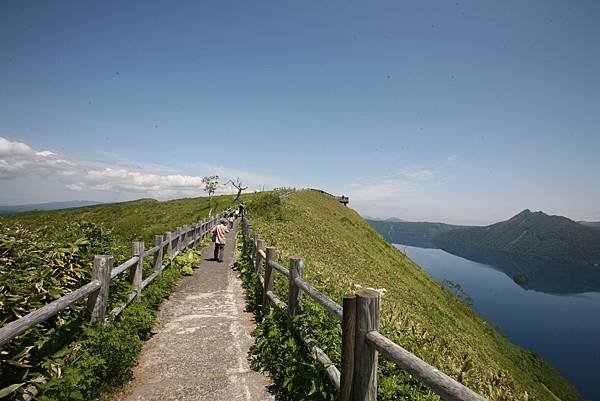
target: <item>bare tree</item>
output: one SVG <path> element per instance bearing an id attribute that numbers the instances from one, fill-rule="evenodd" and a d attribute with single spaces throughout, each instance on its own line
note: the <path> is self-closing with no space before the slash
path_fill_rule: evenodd
<path id="1" fill-rule="evenodd" d="M 236 179 L 234 183 L 234 181 L 230 179 L 225 185 L 226 185 L 229 183 L 231 183 L 237 190 L 237 195 L 235 199 L 234 198 L 234 202 L 238 200 L 240 198 L 242 191 L 243 191 L 249 188 L 247 186 L 243 188 L 243 184 L 241 181 L 239 177 L 237 178 Z"/>
<path id="2" fill-rule="evenodd" d="M 219 175 L 215 175 L 213 176 L 206 176 L 202 178 L 202 182 L 204 185 L 204 191 L 208 193 L 209 197 L 209 206 L 211 210 L 208 214 L 212 214 L 212 196 L 216 190 L 218 186 Z"/>

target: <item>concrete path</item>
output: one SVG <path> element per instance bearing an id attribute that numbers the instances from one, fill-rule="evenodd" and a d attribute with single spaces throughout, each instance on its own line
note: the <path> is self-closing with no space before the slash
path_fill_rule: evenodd
<path id="1" fill-rule="evenodd" d="M 269 391 L 272 384 L 267 376 L 250 370 L 246 352 L 254 341 L 250 334 L 254 327 L 253 315 L 245 311 L 245 297 L 237 272 L 232 270 L 237 223 L 228 237 L 222 264 L 212 260 L 213 245 L 204 250 L 202 263 L 193 276 L 185 278 L 168 300 L 164 302 L 159 313 L 155 334 L 143 347 L 138 366 L 134 370 L 134 379 L 114 398 L 122 401 L 161 400 L 225 400 L 230 401 L 275 400 Z"/>

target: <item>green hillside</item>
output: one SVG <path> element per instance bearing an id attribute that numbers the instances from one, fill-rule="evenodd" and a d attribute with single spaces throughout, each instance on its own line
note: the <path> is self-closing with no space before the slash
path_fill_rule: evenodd
<path id="1" fill-rule="evenodd" d="M 148 244 L 153 243 L 153 236 L 202 219 L 208 216 L 210 208 L 207 196 L 198 198 L 189 198 L 160 202 L 153 199 L 143 199 L 135 201 L 110 204 L 105 204 L 79 208 L 49 211 L 34 211 L 16 214 L 0 216 L 0 228 L 18 224 L 29 229 L 43 229 L 45 239 L 56 236 L 60 239 L 63 225 L 70 222 L 82 221 L 94 224 L 110 231 L 110 238 L 114 245 L 115 256 L 129 253 L 131 240 L 144 240 Z M 233 194 L 213 197 L 213 210 L 221 210 L 229 207 L 234 199 Z"/>
<path id="2" fill-rule="evenodd" d="M 561 216 L 549 216 L 542 212 L 533 212 L 526 210 L 506 221 L 483 227 L 462 228 L 434 236 L 435 243 L 443 248 L 449 248 L 456 247 L 498 251 L 521 255 L 561 260 L 570 260 L 593 263 L 600 263 L 600 231 L 583 225 Z"/>
<path id="3" fill-rule="evenodd" d="M 305 278 L 340 303 L 343 295 L 356 284 L 368 287 L 388 289 L 382 301 L 384 332 L 406 348 L 445 372 L 455 377 L 492 400 L 564 400 L 581 400 L 574 388 L 548 364 L 532 353 L 512 344 L 468 307 L 425 273 L 407 257 L 392 246 L 353 210 L 342 206 L 333 198 L 311 191 L 301 191 L 276 200 L 255 202 L 251 207 L 251 221 L 255 230 L 266 240 L 267 244 L 278 248 L 280 262 L 285 265 L 289 257 L 299 256 L 305 258 Z M 409 375 L 395 376 L 392 381 L 384 376 L 380 381 L 380 397 L 385 400 L 434 400 L 439 399 L 419 387 Z M 388 389 L 382 394 L 382 388 Z"/>

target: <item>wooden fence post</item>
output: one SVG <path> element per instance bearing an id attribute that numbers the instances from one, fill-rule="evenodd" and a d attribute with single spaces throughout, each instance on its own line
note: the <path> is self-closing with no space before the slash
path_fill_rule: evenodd
<path id="1" fill-rule="evenodd" d="M 155 272 L 158 272 L 162 270 L 163 248 L 163 236 L 161 235 L 155 235 L 155 246 L 158 246 L 158 249 L 154 256 L 154 268 Z"/>
<path id="2" fill-rule="evenodd" d="M 175 235 L 174 242 L 175 242 L 174 247 L 174 251 L 176 254 L 179 250 L 180 252 L 181 240 L 181 227 L 177 227 L 175 231 Z"/>
<path id="3" fill-rule="evenodd" d="M 298 258 L 291 258 L 290 261 L 289 278 L 288 301 L 288 328 L 291 329 L 293 324 L 293 319 L 295 316 L 298 306 L 301 294 L 301 290 L 297 286 L 295 282 L 295 278 L 299 277 L 303 278 L 304 274 L 304 259 Z"/>
<path id="4" fill-rule="evenodd" d="M 113 266 L 113 257 L 108 255 L 96 255 L 94 258 L 92 276 L 92 281 L 96 280 L 100 281 L 101 287 L 96 291 L 89 295 L 87 307 L 89 314 L 91 323 L 100 323 L 104 321 L 109 293 L 111 277 L 111 273 Z"/>
<path id="5" fill-rule="evenodd" d="M 272 268 L 269 262 L 277 260 L 277 251 L 275 247 L 267 247 L 266 250 L 265 273 L 264 279 L 263 298 L 263 314 L 267 313 L 269 309 L 269 299 L 266 292 L 273 290 L 274 277 L 272 273 Z"/>
<path id="6" fill-rule="evenodd" d="M 139 300 L 141 293 L 141 287 L 143 271 L 144 249 L 144 241 L 134 241 L 132 244 L 132 256 L 138 256 L 139 258 L 138 262 L 132 266 L 132 269 L 130 279 L 131 283 L 134 287 L 136 294 L 135 299 Z"/>
<path id="7" fill-rule="evenodd" d="M 167 244 L 167 255 L 170 259 L 171 260 L 173 259 L 173 255 L 172 238 L 172 231 L 171 233 L 170 231 L 165 233 Z"/>
<path id="8" fill-rule="evenodd" d="M 265 248 L 265 240 L 261 239 L 257 239 L 257 248 L 255 266 L 255 271 L 260 275 L 261 266 L 263 261 L 262 257 L 258 251 L 261 250 L 264 252 Z"/>
<path id="9" fill-rule="evenodd" d="M 352 384 L 354 369 L 355 347 L 356 308 L 356 296 L 353 294 L 346 294 L 343 299 L 342 339 L 341 373 L 340 396 L 340 401 L 350 401 L 352 394 Z"/>
<path id="10" fill-rule="evenodd" d="M 187 228 L 188 227 L 184 226 L 182 228 L 181 226 L 180 237 L 180 241 L 179 248 L 180 252 L 183 252 L 186 248 L 186 232 Z"/>
<path id="11" fill-rule="evenodd" d="M 177 249 L 180 253 L 182 252 L 183 240 L 184 234 L 183 236 L 184 231 L 184 227 L 180 227 L 179 226 L 178 231 Z"/>
<path id="12" fill-rule="evenodd" d="M 256 271 L 257 252 L 258 248 L 258 241 L 260 238 L 261 237 L 257 234 L 255 232 L 253 236 L 252 258 L 255 264 L 254 265 Z"/>
<path id="13" fill-rule="evenodd" d="M 353 380 L 352 389 L 352 401 L 377 401 L 377 375 L 378 353 L 375 349 L 369 346 L 366 341 L 366 334 L 371 331 L 378 331 L 380 327 L 380 293 L 372 289 L 362 289 L 356 292 L 356 318 L 355 351 Z"/>

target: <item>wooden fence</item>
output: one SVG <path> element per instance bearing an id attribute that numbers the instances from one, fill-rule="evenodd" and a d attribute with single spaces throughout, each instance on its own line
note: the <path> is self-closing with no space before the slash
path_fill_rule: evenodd
<path id="1" fill-rule="evenodd" d="M 377 401 L 377 375 L 378 353 L 409 373 L 446 401 L 487 401 L 483 397 L 404 349 L 380 333 L 380 293 L 371 289 L 362 289 L 353 294 L 345 295 L 341 306 L 309 284 L 304 279 L 304 260 L 300 258 L 291 258 L 288 269 L 277 263 L 277 250 L 273 247 L 267 247 L 264 241 L 253 230 L 244 214 L 242 222 L 242 227 L 245 244 L 263 287 L 263 307 L 265 313 L 271 305 L 277 308 L 287 309 L 288 327 L 296 333 L 314 357 L 323 365 L 325 373 L 340 394 L 340 401 Z M 293 319 L 298 310 L 301 292 L 306 293 L 329 313 L 342 323 L 342 345 L 341 370 L 337 368 L 313 339 L 304 337 L 293 326 Z M 287 304 L 278 298 L 273 291 L 274 273 L 282 274 L 289 280 Z"/>
<path id="2" fill-rule="evenodd" d="M 189 226 L 179 227 L 173 232 L 168 232 L 163 235 L 156 235 L 153 247 L 145 251 L 144 241 L 133 241 L 132 246 L 132 257 L 118 266 L 113 268 L 113 256 L 105 255 L 98 255 L 94 258 L 91 282 L 15 321 L 10 322 L 0 328 L 0 347 L 32 327 L 49 319 L 79 300 L 87 297 L 88 301 L 87 307 L 90 323 L 99 323 L 105 320 L 111 280 L 126 271 L 130 270 L 130 280 L 133 286 L 133 290 L 122 304 L 113 309 L 111 313 L 116 317 L 133 301 L 142 297 L 142 290 L 161 274 L 164 269 L 171 265 L 173 259 L 187 248 L 195 247 L 209 233 L 211 228 L 215 226 L 221 216 L 218 215 L 212 218 L 203 220 Z M 143 273 L 144 260 L 149 257 L 153 257 L 153 271 L 148 277 L 144 278 Z M 165 254 L 170 257 L 163 266 L 163 258 Z"/>

